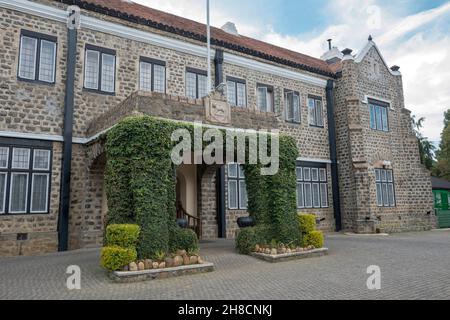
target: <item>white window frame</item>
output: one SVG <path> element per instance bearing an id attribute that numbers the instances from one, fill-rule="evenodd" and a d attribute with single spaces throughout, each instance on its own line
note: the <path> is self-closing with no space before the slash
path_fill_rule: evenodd
<path id="1" fill-rule="evenodd" d="M 116 91 L 116 87 L 117 59 L 117 54 L 115 50 L 94 46 L 86 43 L 85 50 L 84 75 L 83 88 L 87 90 L 93 91 L 98 93 L 105 94 L 114 95 Z M 97 66 L 97 87 L 91 87 L 87 85 L 87 58 L 88 52 L 93 52 L 97 54 L 98 63 Z M 103 87 L 103 82 L 104 56 L 109 56 L 113 58 L 113 72 L 112 76 L 113 82 L 111 91 Z"/>
<path id="2" fill-rule="evenodd" d="M 38 64 L 37 57 L 37 52 L 39 44 L 39 39 L 35 37 L 25 35 L 21 35 L 20 44 L 19 63 L 18 72 L 19 78 L 29 80 L 36 80 L 36 75 L 38 66 L 36 65 Z M 23 68 L 23 66 L 21 62 L 23 43 L 24 38 L 26 38 L 31 39 L 35 41 L 34 54 L 34 56 L 33 77 L 27 77 L 21 76 L 21 72 Z"/>
<path id="3" fill-rule="evenodd" d="M 31 193 L 30 200 L 30 213 L 36 214 L 39 213 L 46 213 L 48 212 L 49 192 L 50 180 L 49 182 L 50 176 L 50 174 L 48 173 L 32 173 Z M 47 186 L 45 200 L 45 210 L 40 210 L 42 211 L 36 210 L 38 211 L 33 210 L 33 199 L 34 181 L 35 181 L 34 177 L 38 175 L 39 176 L 46 176 L 47 180 Z"/>
<path id="4" fill-rule="evenodd" d="M 301 124 L 301 104 L 300 93 L 296 91 L 292 90 L 285 90 L 284 95 L 285 114 L 285 118 L 286 122 L 297 124 Z M 294 103 L 296 97 L 298 100 L 298 119 L 295 118 L 295 110 Z M 292 118 L 289 118 L 289 109 L 292 108 Z M 289 97 L 292 96 L 292 99 Z"/>
<path id="5" fill-rule="evenodd" d="M 385 169 L 377 168 L 375 170 L 376 202 L 378 207 L 383 208 L 393 208 L 397 206 L 396 194 L 395 189 L 395 183 L 394 174 L 393 170 L 389 169 Z M 390 199 L 390 191 L 392 191 L 392 199 Z"/>
<path id="6" fill-rule="evenodd" d="M 33 152 L 33 170 L 38 171 L 46 171 L 50 170 L 51 152 L 50 150 L 44 149 L 34 149 Z M 39 151 L 45 151 L 47 154 L 47 164 L 48 164 L 47 168 L 37 168 L 36 165 L 36 152 Z"/>
<path id="7" fill-rule="evenodd" d="M 324 128 L 325 124 L 324 123 L 324 105 L 322 97 L 308 96 L 308 110 L 309 126 L 311 127 Z M 313 112 L 314 116 L 314 122 L 312 117 L 311 116 L 311 111 Z M 313 110 L 311 110 L 311 102 L 313 102 Z M 320 102 L 320 107 L 319 105 Z"/>
<path id="8" fill-rule="evenodd" d="M 233 107 L 241 108 L 245 108 L 244 109 L 248 107 L 247 84 L 245 80 L 240 79 L 232 77 L 227 77 L 226 81 L 227 85 L 227 100 L 229 104 Z M 238 102 L 240 101 L 238 91 L 238 87 L 239 83 L 242 87 L 243 85 L 244 93 L 244 101 L 242 105 Z M 233 86 L 234 90 L 235 93 L 234 98 L 235 101 L 230 101 L 229 96 L 228 89 L 229 91 L 230 86 Z"/>
<path id="9" fill-rule="evenodd" d="M 227 167 L 228 189 L 228 209 L 231 210 L 247 210 L 248 208 L 248 196 L 247 189 L 245 190 L 246 192 L 247 199 L 247 203 L 244 205 L 241 200 L 242 193 L 241 188 L 242 187 L 241 183 L 244 183 L 246 189 L 245 175 L 241 167 L 243 165 L 241 165 L 237 163 L 229 163 Z M 235 182 L 236 184 L 237 196 L 237 207 L 232 207 L 230 202 L 231 202 L 230 192 L 231 188 L 229 187 L 231 182 Z M 231 173 L 231 166 L 235 166 L 236 168 L 236 175 L 232 174 Z"/>
<path id="10" fill-rule="evenodd" d="M 84 79 L 84 88 L 92 90 L 99 90 L 100 84 L 100 62 L 100 52 L 95 50 L 87 49 L 86 50 L 85 54 Z M 88 79 L 87 74 L 88 68 L 87 70 L 88 52 L 92 52 L 96 54 L 97 56 L 97 73 L 96 87 L 92 87 L 88 86 L 87 79 Z"/>
<path id="11" fill-rule="evenodd" d="M 166 81 L 167 77 L 166 62 L 159 60 L 142 56 L 141 55 L 139 62 L 139 90 L 149 92 L 166 93 L 166 86 L 167 88 Z M 150 89 L 146 88 L 144 89 L 142 86 L 142 64 L 145 64 L 150 65 Z M 156 78 L 157 72 L 155 72 L 155 67 L 160 67 L 164 69 L 164 79 L 162 79 L 162 84 L 163 82 L 164 86 L 163 90 L 155 90 Z"/>
<path id="12" fill-rule="evenodd" d="M 328 178 L 327 169 L 320 166 L 315 166 L 308 163 L 301 163 L 296 165 L 297 191 L 297 209 L 324 209 L 329 208 L 329 204 L 328 185 L 329 185 Z M 303 201 L 302 204 L 299 198 L 299 189 L 301 189 Z M 307 190 L 310 190 L 310 197 L 307 196 Z M 312 173 L 317 171 L 317 175 Z M 316 194 L 314 190 L 317 190 Z"/>
<path id="13" fill-rule="evenodd" d="M 3 210 L 1 212 L 0 210 L 0 214 L 5 214 L 6 212 L 6 201 L 7 189 L 8 177 L 8 173 L 6 172 L 0 172 L 0 175 L 4 175 L 5 177 L 5 179 L 3 189 L 4 190 L 3 195 L 3 199 L 1 200 L 3 205 L 2 206 Z"/>
<path id="14" fill-rule="evenodd" d="M 191 68 L 187 68 L 186 70 L 185 79 L 186 83 L 185 84 L 185 96 L 194 99 L 201 99 L 207 96 L 208 94 L 208 80 L 206 72 L 202 70 L 199 70 Z M 189 96 L 188 95 L 188 90 L 187 92 L 188 84 L 188 77 L 189 75 L 193 75 L 195 80 L 195 97 Z M 205 89 L 206 91 L 204 96 L 201 95 L 200 88 L 200 84 L 201 78 L 207 78 L 203 80 L 206 82 L 206 87 Z"/>
<path id="15" fill-rule="evenodd" d="M 11 148 L 7 147 L 0 147 L 0 149 L 6 149 L 6 166 L 4 167 L 0 167 L 0 169 L 6 169 L 8 168 L 9 160 L 9 149 Z"/>
<path id="16" fill-rule="evenodd" d="M 13 147 L 11 163 L 11 169 L 14 170 L 29 170 L 30 166 L 31 150 L 30 148 L 17 147 Z M 27 150 L 28 152 L 28 156 L 27 167 L 25 168 L 19 167 L 15 167 L 14 165 L 14 161 L 15 151 L 18 150 Z"/>
<path id="17" fill-rule="evenodd" d="M 45 82 L 54 83 L 55 82 L 56 66 L 56 52 L 57 44 L 54 42 L 43 39 L 41 40 L 40 51 L 39 67 L 39 71 L 38 80 L 41 81 Z M 52 76 L 51 81 L 43 80 L 41 78 L 41 70 L 42 48 L 43 48 L 42 43 L 45 42 L 49 43 L 53 45 L 53 57 Z"/>
<path id="18" fill-rule="evenodd" d="M 111 54 L 105 53 L 101 53 L 101 69 L 100 67 L 101 76 L 100 91 L 108 93 L 114 93 L 115 91 L 116 77 L 116 56 Z M 108 89 L 104 87 L 105 83 L 104 79 L 103 74 L 105 67 L 105 56 L 112 57 L 113 61 L 112 70 L 112 90 L 108 90 Z"/>
<path id="19" fill-rule="evenodd" d="M 9 214 L 25 214 L 27 213 L 28 203 L 28 196 L 29 178 L 29 172 L 11 172 L 11 182 L 9 198 L 9 211 L 8 209 Z M 25 198 L 25 211 L 12 211 L 11 208 L 12 203 L 11 198 L 12 200 L 12 195 L 13 187 L 12 187 L 14 179 L 13 178 L 14 175 L 26 175 L 27 177 L 26 189 Z"/>
<path id="20" fill-rule="evenodd" d="M 273 113 L 274 111 L 274 98 L 275 100 L 274 94 L 274 90 L 273 86 L 266 85 L 262 84 L 257 84 L 256 93 L 257 107 L 260 112 Z M 263 110 L 261 105 L 260 104 L 259 94 L 263 94 L 265 97 L 265 110 Z"/>

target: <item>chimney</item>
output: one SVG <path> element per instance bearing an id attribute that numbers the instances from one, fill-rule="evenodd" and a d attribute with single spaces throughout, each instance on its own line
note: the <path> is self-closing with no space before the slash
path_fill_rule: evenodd
<path id="1" fill-rule="evenodd" d="M 332 39 L 329 39 L 327 40 L 328 44 L 328 51 L 324 53 L 320 58 L 330 64 L 334 63 L 343 59 L 343 55 L 339 50 L 337 47 L 333 47 L 332 44 Z"/>
<path id="2" fill-rule="evenodd" d="M 347 48 L 342 51 L 343 57 L 342 61 L 349 60 L 354 60 L 354 58 L 352 54 L 350 54 L 354 51 L 351 49 Z"/>
<path id="3" fill-rule="evenodd" d="M 232 22 L 228 22 L 222 26 L 221 29 L 226 32 L 233 35 L 239 36 L 239 34 L 236 25 Z"/>

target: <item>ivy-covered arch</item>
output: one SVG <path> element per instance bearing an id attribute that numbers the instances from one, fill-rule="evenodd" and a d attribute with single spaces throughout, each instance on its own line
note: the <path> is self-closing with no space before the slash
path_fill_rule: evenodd
<path id="1" fill-rule="evenodd" d="M 105 181 L 108 203 L 107 225 L 131 223 L 138 224 L 141 228 L 141 237 L 137 249 L 140 258 L 151 258 L 161 252 L 168 253 L 178 249 L 178 239 L 182 230 L 176 225 L 176 168 L 171 159 L 171 151 L 176 144 L 171 139 L 172 133 L 178 129 L 185 129 L 194 135 L 194 125 L 145 116 L 126 118 L 108 132 L 106 141 L 107 161 Z M 255 217 L 258 226 L 264 227 L 271 239 L 286 243 L 299 239 L 296 216 L 296 189 L 295 164 L 298 154 L 295 141 L 289 136 L 280 136 L 280 167 L 278 173 L 272 176 L 261 176 L 261 165 L 244 164 L 244 169 L 246 174 L 249 203 L 249 213 Z"/>

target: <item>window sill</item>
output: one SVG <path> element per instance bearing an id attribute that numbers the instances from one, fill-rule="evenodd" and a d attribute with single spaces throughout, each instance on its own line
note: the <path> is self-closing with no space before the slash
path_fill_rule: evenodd
<path id="1" fill-rule="evenodd" d="M 18 81 L 26 83 L 39 85 L 50 86 L 55 86 L 56 82 L 48 82 L 40 80 L 27 79 L 25 78 L 17 77 Z"/>
<path id="2" fill-rule="evenodd" d="M 321 129 L 325 129 L 325 126 L 323 126 L 311 125 L 310 123 L 309 127 L 312 128 Z"/>
<path id="3" fill-rule="evenodd" d="M 46 213 L 0 213 L 0 220 L 3 217 L 7 217 L 24 216 L 39 216 L 50 215 L 50 213 L 48 212 Z"/>
<path id="4" fill-rule="evenodd" d="M 114 92 L 107 92 L 95 89 L 91 89 L 83 87 L 82 91 L 84 92 L 97 94 L 101 95 L 112 96 L 116 96 L 116 93 Z"/>

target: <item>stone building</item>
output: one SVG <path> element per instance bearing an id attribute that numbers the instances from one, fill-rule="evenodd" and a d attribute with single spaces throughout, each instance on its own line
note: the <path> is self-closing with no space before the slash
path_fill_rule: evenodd
<path id="1" fill-rule="evenodd" d="M 101 244 L 107 204 L 104 185 L 105 156 L 104 133 L 126 116 L 145 114 L 173 120 L 203 123 L 226 128 L 279 130 L 296 138 L 300 152 L 297 164 L 299 212 L 317 214 L 318 228 L 324 231 L 346 230 L 358 232 L 425 230 L 435 226 L 430 175 L 420 163 L 417 141 L 412 131 L 409 111 L 404 108 L 402 80 L 398 67 L 389 68 L 372 38 L 357 56 L 348 49 L 341 52 L 334 47 L 318 59 L 239 35 L 232 24 L 212 29 L 212 85 L 226 84 L 225 96 L 206 98 L 207 87 L 206 27 L 202 24 L 123 0 L 30 0 L 0 0 L 0 197 L 0 255 L 26 255 L 95 246 Z M 233 238 L 237 229 L 236 218 L 247 215 L 245 178 L 237 163 L 222 166 L 182 165 L 177 170 L 177 197 L 183 211 L 191 217 L 201 238 L 212 239 L 220 237 Z"/>

